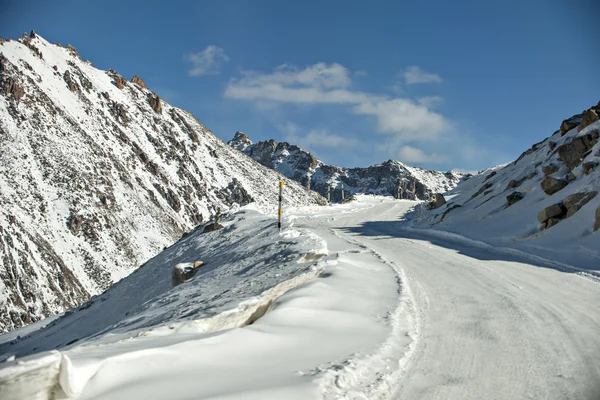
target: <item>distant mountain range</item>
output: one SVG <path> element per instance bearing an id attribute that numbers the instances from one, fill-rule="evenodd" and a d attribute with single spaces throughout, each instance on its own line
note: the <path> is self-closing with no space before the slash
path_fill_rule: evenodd
<path id="1" fill-rule="evenodd" d="M 434 193 L 443 193 L 454 188 L 460 181 L 471 176 L 452 171 L 442 172 L 412 167 L 395 160 L 391 160 L 375 165 L 363 168 L 350 168 L 328 165 L 318 159 L 308 152 L 293 144 L 271 140 L 254 143 L 248 136 L 238 131 L 228 144 L 244 153 L 254 160 L 267 167 L 275 170 L 324 196 L 328 195 L 328 187 L 332 187 L 330 193 L 332 201 L 339 202 L 342 198 L 342 183 L 346 195 L 361 193 L 391 196 L 417 200 L 427 199 Z"/>

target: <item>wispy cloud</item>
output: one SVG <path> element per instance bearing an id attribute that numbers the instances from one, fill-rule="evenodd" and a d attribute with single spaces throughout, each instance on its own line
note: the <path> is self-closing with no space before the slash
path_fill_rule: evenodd
<path id="1" fill-rule="evenodd" d="M 449 157 L 433 153 L 431 154 L 426 154 L 423 150 L 410 146 L 406 145 L 399 148 L 397 152 L 397 156 L 400 161 L 411 164 L 412 163 L 447 163 L 451 161 Z"/>
<path id="2" fill-rule="evenodd" d="M 285 140 L 292 144 L 295 144 L 306 150 L 313 151 L 325 148 L 351 148 L 359 145 L 359 141 L 356 139 L 347 135 L 340 135 L 334 134 L 325 129 L 312 129 L 305 133 L 303 133 L 301 128 L 296 123 L 288 122 L 279 126 L 279 130 L 285 134 Z"/>
<path id="3" fill-rule="evenodd" d="M 439 75 L 423 71 L 420 67 L 416 66 L 409 66 L 400 74 L 404 79 L 405 83 L 409 85 L 413 84 L 430 83 L 439 83 L 443 82 L 442 78 Z"/>
<path id="4" fill-rule="evenodd" d="M 395 98 L 352 90 L 349 70 L 339 64 L 330 64 L 319 63 L 302 69 L 288 65 L 279 66 L 271 73 L 243 72 L 241 78 L 230 80 L 225 92 L 224 97 L 247 100 L 266 100 L 287 103 L 332 104 L 344 104 L 349 106 L 349 112 L 361 115 L 368 115 L 376 117 L 379 132 L 397 135 L 401 140 L 427 140 L 434 139 L 449 125 L 443 116 L 430 110 L 425 106 L 407 98 Z"/>
<path id="5" fill-rule="evenodd" d="M 420 104 L 420 105 L 428 108 L 432 108 L 439 104 L 443 103 L 444 99 L 440 96 L 424 96 L 426 97 L 421 97 L 417 99 L 418 104 Z"/>
<path id="6" fill-rule="evenodd" d="M 195 53 L 189 53 L 184 55 L 184 60 L 192 64 L 192 66 L 187 73 L 191 76 L 214 75 L 219 74 L 221 65 L 229 60 L 229 58 L 223 49 L 214 45 L 209 45 L 202 51 Z"/>

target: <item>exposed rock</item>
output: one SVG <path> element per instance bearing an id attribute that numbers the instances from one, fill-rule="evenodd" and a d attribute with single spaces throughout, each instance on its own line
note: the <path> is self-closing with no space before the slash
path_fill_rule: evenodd
<path id="1" fill-rule="evenodd" d="M 571 170 L 577 167 L 583 159 L 588 151 L 592 149 L 598 140 L 598 132 L 594 130 L 586 135 L 573 138 L 570 142 L 562 145 L 557 150 L 560 158 L 565 164 Z"/>
<path id="2" fill-rule="evenodd" d="M 446 204 L 446 201 L 443 195 L 439 193 L 435 193 L 432 198 L 430 202 L 427 207 L 427 209 L 435 209 L 439 208 L 445 204 Z"/>
<path id="3" fill-rule="evenodd" d="M 217 222 L 213 222 L 215 223 L 210 223 L 205 226 L 203 232 L 204 233 L 212 232 L 215 231 L 219 230 L 223 228 L 223 226 Z"/>
<path id="4" fill-rule="evenodd" d="M 30 33 L 30 37 L 31 39 L 35 39 L 36 38 L 36 34 L 34 30 L 31 30 Z"/>
<path id="5" fill-rule="evenodd" d="M 568 182 L 564 180 L 555 178 L 550 176 L 546 176 L 541 183 L 541 187 L 544 192 L 549 195 L 556 193 L 561 190 L 568 185 Z"/>
<path id="6" fill-rule="evenodd" d="M 543 167 L 542 166 L 542 171 L 544 174 L 545 175 L 549 175 L 554 173 L 558 171 L 559 169 L 558 167 L 552 164 L 550 164 Z"/>
<path id="7" fill-rule="evenodd" d="M 548 144 L 548 151 L 551 152 L 556 148 L 556 143 L 551 141 L 549 141 Z"/>
<path id="8" fill-rule="evenodd" d="M 568 218 L 575 214 L 580 209 L 597 195 L 596 190 L 591 192 L 576 193 L 566 197 L 563 201 L 563 205 L 567 210 L 566 218 Z"/>
<path id="9" fill-rule="evenodd" d="M 514 179 L 510 181 L 505 189 L 505 191 L 507 190 L 516 188 L 520 186 L 526 179 L 527 178 L 522 178 L 518 180 L 514 180 Z"/>
<path id="10" fill-rule="evenodd" d="M 7 95 L 11 94 L 18 105 L 25 93 L 24 88 L 16 82 L 16 80 L 12 78 L 7 78 L 3 83 L 2 91 Z"/>
<path id="11" fill-rule="evenodd" d="M 586 174 L 590 174 L 599 164 L 598 162 L 586 162 L 582 164 L 582 167 L 584 171 Z"/>
<path id="12" fill-rule="evenodd" d="M 567 182 L 568 183 L 570 183 L 576 180 L 577 179 L 575 175 L 571 172 L 567 173 L 564 178 Z"/>
<path id="13" fill-rule="evenodd" d="M 544 141 L 542 141 L 535 144 L 529 149 L 521 154 L 518 159 L 513 162 L 513 165 L 515 165 L 522 159 L 526 156 L 531 154 L 540 148 Z"/>
<path id="14" fill-rule="evenodd" d="M 73 56 L 81 60 L 81 58 L 77 51 L 75 47 L 67 43 L 66 48 L 72 56 Z"/>
<path id="15" fill-rule="evenodd" d="M 595 215 L 595 220 L 596 218 L 595 224 L 593 229 L 594 231 L 598 231 L 600 228 L 600 207 L 596 210 Z"/>
<path id="16" fill-rule="evenodd" d="M 488 180 L 494 176 L 497 175 L 497 171 L 494 171 L 492 172 L 485 177 L 484 182 Z"/>
<path id="17" fill-rule="evenodd" d="M 542 227 L 542 229 L 548 229 L 554 226 L 560 222 L 560 219 L 556 218 L 551 218 L 545 222 Z"/>
<path id="18" fill-rule="evenodd" d="M 148 101 L 151 107 L 156 113 L 161 114 L 162 110 L 161 100 L 159 96 L 157 95 L 148 95 Z"/>
<path id="19" fill-rule="evenodd" d="M 478 190 L 478 191 L 471 196 L 472 199 L 478 196 L 483 193 L 487 190 L 493 186 L 494 185 L 490 182 L 489 182 L 485 184 Z"/>
<path id="20" fill-rule="evenodd" d="M 126 79 L 121 76 L 120 75 L 116 77 L 114 83 L 117 88 L 122 89 L 124 88 L 126 84 Z"/>
<path id="21" fill-rule="evenodd" d="M 579 126 L 578 127 L 578 131 L 580 131 L 591 124 L 599 120 L 600 119 L 594 109 L 590 108 L 583 113 L 583 117 L 581 122 Z"/>
<path id="22" fill-rule="evenodd" d="M 578 114 L 576 115 L 575 115 L 570 118 L 563 120 L 563 121 L 560 127 L 561 136 L 564 136 L 567 132 L 576 127 L 581 123 L 582 119 L 582 114 Z"/>
<path id="23" fill-rule="evenodd" d="M 80 91 L 80 87 L 78 83 L 73 79 L 71 74 L 69 70 L 66 70 L 63 75 L 64 80 L 67 84 L 67 86 L 71 92 L 78 92 Z"/>
<path id="24" fill-rule="evenodd" d="M 507 201 L 507 206 L 505 207 L 508 207 L 516 203 L 524 198 L 524 195 L 520 192 L 514 192 L 512 193 L 506 197 Z"/>
<path id="25" fill-rule="evenodd" d="M 136 84 L 144 88 L 148 88 L 147 87 L 145 83 L 141 78 L 136 75 L 134 75 L 131 80 L 131 82 Z"/>
<path id="26" fill-rule="evenodd" d="M 566 214 L 566 210 L 562 203 L 557 203 L 549 206 L 544 209 L 538 213 L 537 217 L 540 223 L 543 223 L 547 221 L 551 218 L 560 218 Z"/>

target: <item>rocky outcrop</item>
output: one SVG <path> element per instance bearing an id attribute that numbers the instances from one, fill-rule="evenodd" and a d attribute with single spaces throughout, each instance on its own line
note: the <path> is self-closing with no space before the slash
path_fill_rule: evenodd
<path id="1" fill-rule="evenodd" d="M 552 164 L 550 164 L 542 167 L 542 171 L 544 175 L 549 175 L 554 173 L 558 171 L 559 169 L 558 167 Z"/>
<path id="2" fill-rule="evenodd" d="M 514 179 L 510 180 L 506 188 L 505 187 L 505 191 L 508 190 L 516 188 L 522 185 L 522 184 L 526 179 L 527 178 L 523 178 L 516 180 Z"/>
<path id="3" fill-rule="evenodd" d="M 437 209 L 441 207 L 445 204 L 446 204 L 446 201 L 443 195 L 439 193 L 435 193 L 432 197 L 430 202 L 427 207 L 427 209 Z"/>
<path id="4" fill-rule="evenodd" d="M 598 142 L 599 134 L 598 130 L 594 130 L 585 135 L 576 137 L 567 143 L 560 146 L 557 151 L 560 158 L 565 164 L 571 170 L 577 167 L 581 162 L 585 156 L 594 146 Z"/>
<path id="5" fill-rule="evenodd" d="M 471 198 L 472 199 L 476 198 L 476 197 L 485 192 L 493 186 L 494 185 L 490 182 L 483 184 L 482 186 L 479 190 L 472 195 Z"/>
<path id="6" fill-rule="evenodd" d="M 582 114 L 578 114 L 576 115 L 562 121 L 560 128 L 561 136 L 563 136 L 569 131 L 574 128 L 575 128 L 581 123 L 582 119 Z"/>
<path id="7" fill-rule="evenodd" d="M 78 83 L 74 80 L 69 70 L 66 70 L 63 75 L 63 78 L 67 85 L 67 86 L 71 92 L 78 92 L 80 91 L 80 87 Z"/>
<path id="8" fill-rule="evenodd" d="M 507 203 L 506 207 L 509 207 L 514 204 L 523 199 L 524 197 L 523 193 L 519 192 L 514 192 L 512 193 L 506 197 L 507 201 Z"/>
<path id="9" fill-rule="evenodd" d="M 572 216 L 597 195 L 596 190 L 591 192 L 576 193 L 566 197 L 563 201 L 563 205 L 567 212 L 565 217 L 568 218 Z"/>
<path id="10" fill-rule="evenodd" d="M 161 100 L 159 96 L 154 94 L 150 94 L 152 95 L 148 95 L 148 101 L 151 107 L 156 113 L 160 114 L 162 113 L 162 109 Z"/>
<path id="11" fill-rule="evenodd" d="M 18 104 L 23 97 L 25 93 L 23 86 L 19 85 L 15 79 L 11 77 L 7 78 L 8 79 L 3 79 L 2 86 L 2 92 L 6 95 L 11 95 L 15 102 Z"/>
<path id="12" fill-rule="evenodd" d="M 597 114 L 595 110 L 592 108 L 590 108 L 583 113 L 582 121 L 578 127 L 579 132 L 580 131 L 591 124 L 599 120 L 600 119 Z"/>
<path id="13" fill-rule="evenodd" d="M 568 185 L 567 181 L 562 179 L 558 179 L 551 176 L 546 176 L 541 183 L 541 187 L 544 192 L 549 195 L 552 195 L 556 193 L 561 190 Z"/>
<path id="14" fill-rule="evenodd" d="M 115 84 L 117 88 L 122 89 L 125 87 L 126 83 L 126 82 L 125 78 L 119 75 L 115 77 L 114 84 Z"/>
<path id="15" fill-rule="evenodd" d="M 145 83 L 139 76 L 135 75 L 134 75 L 131 80 L 131 82 L 138 85 L 143 88 L 147 88 L 146 84 Z"/>
<path id="16" fill-rule="evenodd" d="M 497 171 L 494 171 L 492 172 L 485 177 L 484 182 L 497 175 Z"/>
<path id="17" fill-rule="evenodd" d="M 538 213 L 537 217 L 539 222 L 543 224 L 548 223 L 546 222 L 552 218 L 557 219 L 561 218 L 566 214 L 566 210 L 562 203 L 556 203 L 547 207 Z"/>

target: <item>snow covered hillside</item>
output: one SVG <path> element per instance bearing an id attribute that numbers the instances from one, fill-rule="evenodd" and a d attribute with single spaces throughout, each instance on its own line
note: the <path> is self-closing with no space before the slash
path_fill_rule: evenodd
<path id="1" fill-rule="evenodd" d="M 526 252 L 586 269 L 600 270 L 600 174 L 600 122 L 598 118 L 600 104 L 563 121 L 560 129 L 522 154 L 517 160 L 509 164 L 487 170 L 460 184 L 446 195 L 447 203 L 440 208 L 429 210 L 422 206 L 413 216 L 416 226 L 433 228 L 457 233 L 498 246 L 522 249 Z"/>
<path id="2" fill-rule="evenodd" d="M 398 161 L 390 160 L 383 163 L 364 168 L 349 168 L 327 165 L 309 153 L 295 145 L 284 142 L 278 142 L 271 140 L 253 143 L 249 137 L 241 132 L 237 132 L 232 140 L 227 143 L 246 154 L 263 165 L 276 170 L 290 178 L 295 180 L 321 194 L 327 196 L 328 186 L 331 186 L 331 199 L 336 202 L 342 199 L 341 188 L 343 183 L 346 196 L 358 193 L 384 195 L 398 197 L 399 187 L 401 199 L 427 199 L 434 193 L 443 193 L 453 188 L 467 176 L 454 171 L 442 172 L 408 166 Z"/>
<path id="3" fill-rule="evenodd" d="M 136 76 L 129 82 L 113 70 L 103 71 L 82 60 L 73 47 L 51 44 L 33 32 L 17 40 L 0 39 L 0 259 L 0 331 L 6 331 L 83 303 L 92 295 L 101 292 L 200 223 L 209 219 L 220 209 L 226 211 L 254 201 L 264 211 L 276 207 L 278 180 L 287 181 L 287 201 L 293 204 L 324 204 L 323 198 L 242 155 L 217 138 L 192 115 L 163 101 Z"/>

